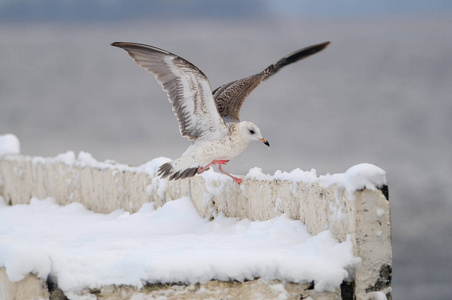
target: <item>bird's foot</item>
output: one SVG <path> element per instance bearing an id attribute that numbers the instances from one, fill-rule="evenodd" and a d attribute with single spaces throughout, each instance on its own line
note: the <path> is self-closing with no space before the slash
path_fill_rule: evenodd
<path id="1" fill-rule="evenodd" d="M 198 167 L 197 174 L 200 174 L 210 169 L 210 166 L 209 165 L 205 167 Z"/>
<path id="2" fill-rule="evenodd" d="M 242 181 L 242 179 L 234 176 L 226 172 L 222 169 L 221 164 L 219 166 L 219 170 L 226 175 L 230 177 L 238 184 L 240 184 Z"/>
<path id="3" fill-rule="evenodd" d="M 242 179 L 237 177 L 231 177 L 237 184 L 241 184 L 242 183 Z"/>

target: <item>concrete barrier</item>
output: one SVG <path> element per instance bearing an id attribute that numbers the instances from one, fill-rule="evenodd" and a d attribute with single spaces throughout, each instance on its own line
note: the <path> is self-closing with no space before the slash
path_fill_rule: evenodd
<path id="1" fill-rule="evenodd" d="M 112 163 L 98 163 L 84 152 L 77 158 L 69 152 L 54 158 L 44 158 L 15 155 L 6 155 L 0 158 L 0 194 L 9 205 L 27 204 L 32 197 L 41 198 L 52 197 L 61 205 L 78 201 L 94 212 L 109 213 L 119 208 L 134 213 L 145 203 L 154 202 L 157 208 L 168 202 L 188 195 L 201 215 L 207 218 L 215 218 L 220 212 L 229 217 L 247 218 L 251 220 L 268 220 L 284 213 L 293 219 L 302 220 L 310 234 L 315 235 L 327 229 L 340 241 L 350 238 L 353 244 L 355 256 L 362 258 L 362 265 L 354 271 L 353 282 L 345 283 L 336 292 L 315 293 L 309 285 L 283 283 L 287 291 L 294 291 L 288 294 L 288 299 L 298 299 L 309 296 L 315 299 L 391 299 L 392 254 L 390 214 L 387 186 L 381 183 L 376 189 L 373 185 L 353 186 L 347 185 L 347 177 L 360 175 L 350 173 L 320 177 L 305 171 L 302 177 L 308 177 L 300 181 L 296 176 L 254 176 L 251 171 L 240 186 L 225 176 L 209 171 L 201 176 L 179 181 L 168 181 L 157 178 L 154 174 L 161 161 L 156 160 L 140 167 L 133 167 Z M 272 290 L 257 280 L 245 283 L 229 283 L 213 282 L 203 285 L 203 290 L 214 290 L 221 285 L 223 290 L 228 290 L 229 295 L 242 294 L 250 289 L 264 289 L 261 294 L 270 297 Z M 21 299 L 17 287 L 31 281 L 36 286 L 36 277 L 16 283 L 8 282 L 4 270 L 0 270 L 0 287 L 8 292 L 0 294 L 5 299 Z M 131 291 L 130 287 L 105 287 L 101 292 L 85 291 L 112 299 L 126 290 Z M 173 287 L 155 285 L 136 292 L 154 296 Z M 184 287 L 187 299 L 201 299 L 194 288 Z M 46 297 L 45 291 L 35 292 L 34 286 L 28 295 L 35 297 Z M 41 287 L 49 293 L 49 287 L 43 282 Z"/>

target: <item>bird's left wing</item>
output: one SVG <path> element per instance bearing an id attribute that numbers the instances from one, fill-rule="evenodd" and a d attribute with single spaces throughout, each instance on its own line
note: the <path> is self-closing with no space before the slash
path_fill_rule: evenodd
<path id="1" fill-rule="evenodd" d="M 225 121 L 234 123 L 239 121 L 239 115 L 240 109 L 247 96 L 263 81 L 273 75 L 285 66 L 301 60 L 318 52 L 324 49 L 330 42 L 324 42 L 324 43 L 313 45 L 296 51 L 282 58 L 268 67 L 260 73 L 250 76 L 222 85 L 213 91 L 213 96 L 219 112 Z"/>
<path id="2" fill-rule="evenodd" d="M 179 122 L 180 133 L 192 140 L 202 136 L 219 137 L 228 133 L 228 129 L 218 112 L 213 97 L 208 79 L 204 73 L 191 63 L 184 59 L 163 49 L 143 44 L 123 42 L 116 42 L 111 45 L 117 47 L 124 49 L 134 58 L 135 62 L 143 68 L 155 75 L 157 80 L 168 95 L 169 100 L 172 104 L 173 110 Z"/>

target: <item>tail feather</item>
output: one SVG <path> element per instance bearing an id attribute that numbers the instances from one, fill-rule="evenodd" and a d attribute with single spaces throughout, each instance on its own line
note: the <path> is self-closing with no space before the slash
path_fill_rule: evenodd
<path id="1" fill-rule="evenodd" d="M 165 178 L 171 174 L 172 174 L 172 170 L 173 168 L 170 162 L 169 162 L 160 166 L 159 171 L 158 169 L 158 174 L 161 178 Z"/>
<path id="2" fill-rule="evenodd" d="M 185 170 L 175 170 L 172 165 L 171 162 L 167 163 L 166 163 L 159 167 L 158 174 L 161 178 L 165 178 L 169 176 L 169 180 L 175 180 L 187 178 L 192 177 L 196 175 L 198 170 L 198 167 L 183 169 Z"/>

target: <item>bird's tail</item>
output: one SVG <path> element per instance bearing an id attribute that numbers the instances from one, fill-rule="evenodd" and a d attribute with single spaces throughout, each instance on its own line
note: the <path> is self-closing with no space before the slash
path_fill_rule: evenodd
<path id="1" fill-rule="evenodd" d="M 198 167 L 184 169 L 182 170 L 176 170 L 173 166 L 171 161 L 160 166 L 159 171 L 158 169 L 158 174 L 161 178 L 165 178 L 169 176 L 168 180 L 174 180 L 187 178 L 192 177 L 196 175 L 198 170 Z"/>
<path id="2" fill-rule="evenodd" d="M 329 41 L 323 43 L 310 46 L 296 51 L 284 57 L 275 63 L 266 68 L 263 72 L 267 75 L 262 79 L 264 80 L 271 76 L 277 72 L 283 67 L 303 59 L 314 54 L 319 52 L 325 48 L 330 43 Z"/>

